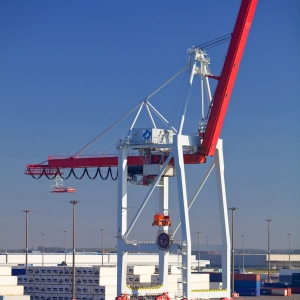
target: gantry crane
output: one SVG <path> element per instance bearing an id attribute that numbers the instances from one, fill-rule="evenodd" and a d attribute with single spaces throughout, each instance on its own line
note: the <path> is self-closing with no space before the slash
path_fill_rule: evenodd
<path id="1" fill-rule="evenodd" d="M 128 252 L 159 252 L 159 280 L 156 291 L 158 295 L 168 291 L 167 277 L 168 273 L 168 256 L 170 251 L 180 251 L 181 255 L 182 279 L 182 291 L 179 297 L 183 299 L 219 297 L 230 297 L 230 277 L 229 256 L 230 248 L 226 196 L 225 189 L 222 141 L 219 137 L 235 81 L 258 0 L 242 0 L 234 29 L 230 36 L 230 43 L 222 71 L 220 76 L 215 76 L 210 73 L 209 68 L 210 60 L 203 46 L 192 47 L 189 51 L 190 59 L 189 63 L 165 83 L 130 110 L 83 148 L 73 155 L 65 157 L 49 157 L 47 163 L 35 164 L 28 165 L 25 174 L 30 175 L 35 178 L 46 176 L 50 179 L 61 178 L 66 179 L 73 175 L 78 178 L 73 169 L 85 169 L 80 178 L 87 174 L 91 179 L 99 175 L 105 180 L 110 175 L 113 180 L 118 180 L 118 221 L 117 228 L 118 250 L 117 268 L 118 274 L 117 295 L 143 293 L 138 289 L 133 289 L 125 281 Z M 223 289 L 216 291 L 201 291 L 191 289 L 191 251 L 200 249 L 191 245 L 189 217 L 189 210 L 207 178 L 214 167 L 216 168 L 222 238 L 222 244 L 218 246 L 201 246 L 201 250 L 219 250 L 222 254 Z M 150 103 L 149 99 L 170 81 L 186 69 L 190 74 L 188 86 L 179 125 L 177 129 Z M 126 136 L 117 142 L 118 155 L 88 156 L 82 154 L 85 150 L 136 109 L 139 109 Z M 159 211 L 154 217 L 152 225 L 158 227 L 156 240 L 152 242 L 135 241 L 129 240 L 128 236 L 155 188 L 159 189 Z M 197 135 L 183 135 L 182 131 L 189 99 L 189 91 L 192 85 L 194 76 L 200 76 L 202 91 L 202 116 Z M 214 160 L 200 184 L 193 198 L 188 202 L 186 189 L 185 164 L 201 164 L 206 162 L 207 156 L 213 156 Z M 127 182 L 151 187 L 128 227 L 127 220 Z M 172 232 L 170 229 L 171 223 L 168 206 L 168 186 L 170 177 L 177 177 L 177 181 L 180 215 L 180 221 Z M 135 128 L 135 123 L 144 106 L 147 111 L 153 127 Z M 153 113 L 165 124 L 166 129 L 157 128 L 153 117 Z M 210 90 L 209 79 L 218 81 L 214 96 Z M 175 241 L 173 237 L 181 224 L 181 241 Z M 91 178 L 87 168 L 98 168 L 96 174 Z M 204 115 L 204 90 L 209 104 Z M 107 174 L 103 177 L 100 167 L 107 167 Z M 116 166 L 118 171 L 117 175 L 113 175 L 112 170 Z M 128 149 L 134 150 L 136 154 L 129 154 Z M 70 169 L 69 174 L 65 175 L 64 169 Z M 221 38 L 213 41 L 217 43 L 225 39 Z"/>

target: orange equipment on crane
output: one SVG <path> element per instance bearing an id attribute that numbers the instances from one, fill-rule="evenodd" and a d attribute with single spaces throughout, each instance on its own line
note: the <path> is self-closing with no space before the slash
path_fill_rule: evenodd
<path id="1" fill-rule="evenodd" d="M 171 226 L 170 216 L 165 216 L 165 215 L 158 212 L 156 214 L 155 212 L 154 219 L 152 225 L 153 226 Z"/>
<path id="2" fill-rule="evenodd" d="M 168 296 L 168 292 L 163 292 L 163 294 L 161 295 L 156 296 L 155 299 L 156 300 L 170 300 L 170 297 Z"/>
<path id="3" fill-rule="evenodd" d="M 123 294 L 120 296 L 118 296 L 114 299 L 117 300 L 130 300 L 130 298 L 127 294 Z"/>

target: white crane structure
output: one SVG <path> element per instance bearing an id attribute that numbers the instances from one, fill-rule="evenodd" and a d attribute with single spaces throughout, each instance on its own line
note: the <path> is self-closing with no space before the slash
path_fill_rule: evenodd
<path id="1" fill-rule="evenodd" d="M 103 179 L 107 179 L 109 174 L 113 180 L 118 179 L 117 245 L 118 249 L 117 268 L 117 299 L 129 299 L 123 294 L 140 295 L 147 293 L 147 288 L 134 288 L 126 284 L 126 272 L 128 252 L 157 252 L 159 257 L 159 283 L 150 290 L 158 295 L 168 291 L 168 260 L 170 252 L 180 253 L 182 274 L 180 283 L 182 288 L 178 290 L 178 299 L 215 298 L 230 298 L 230 245 L 224 172 L 223 145 L 220 135 L 223 123 L 250 29 L 258 0 L 242 0 L 233 33 L 204 44 L 189 49 L 189 63 L 165 83 L 130 110 L 84 147 L 73 155 L 65 157 L 48 157 L 48 164 L 43 163 L 27 165 L 25 173 L 35 178 L 39 178 L 45 175 L 50 179 L 56 179 L 54 191 L 63 190 L 62 180 L 69 178 L 72 173 L 79 180 L 86 174 L 91 179 L 95 179 L 98 174 Z M 216 185 L 218 192 L 218 206 L 222 237 L 220 245 L 192 245 L 191 239 L 189 211 L 214 167 L 216 174 Z M 220 251 L 222 255 L 222 288 L 214 291 L 191 289 L 191 251 Z M 178 75 L 187 70 L 189 75 L 189 79 L 178 127 L 171 124 L 148 100 Z M 137 113 L 125 137 L 117 140 L 118 155 L 112 156 L 85 156 L 81 153 L 129 115 L 137 109 Z M 129 235 L 155 188 L 159 191 L 159 212 L 154 215 L 153 226 L 158 226 L 156 239 L 152 241 L 129 240 Z M 185 135 L 183 133 L 190 92 L 195 76 L 200 76 L 202 113 L 199 117 L 199 126 L 197 134 Z M 187 199 L 187 189 L 185 169 L 185 164 L 204 164 L 208 156 L 213 157 L 213 161 L 207 172 L 200 182 L 198 187 L 192 199 Z M 210 60 L 204 49 L 230 40 L 230 42 L 221 74 L 217 77 L 210 74 L 209 68 Z M 149 186 L 149 190 L 132 220 L 128 223 L 128 200 L 130 196 L 127 188 L 128 182 L 137 185 Z M 169 198 L 169 177 L 176 177 L 180 219 L 174 230 L 170 231 Z M 141 111 L 145 106 L 151 123 L 151 127 L 138 128 L 134 127 Z M 217 85 L 213 95 L 210 90 L 209 79 L 217 80 Z M 91 177 L 86 168 L 98 168 L 96 174 Z M 73 171 L 79 168 L 85 169 L 79 179 Z M 155 118 L 159 119 L 163 123 L 165 128 L 157 128 Z M 175 240 L 174 236 L 180 227 L 181 233 L 181 240 Z M 99 167 L 108 168 L 107 175 L 103 177 Z M 118 175 L 114 177 L 110 168 L 117 167 Z M 64 169 L 71 169 L 69 175 L 64 176 Z M 65 192 L 74 192 L 75 188 L 66 188 Z M 156 300 L 167 299 L 161 295 Z"/>

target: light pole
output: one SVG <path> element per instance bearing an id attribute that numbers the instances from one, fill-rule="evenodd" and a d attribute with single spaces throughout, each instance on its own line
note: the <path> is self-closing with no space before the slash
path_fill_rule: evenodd
<path id="1" fill-rule="evenodd" d="M 67 230 L 63 230 L 63 231 L 65 234 L 65 250 L 64 248 L 65 256 L 65 264 L 66 262 L 66 238 Z"/>
<path id="2" fill-rule="evenodd" d="M 101 228 L 100 230 L 102 231 L 102 267 L 103 265 L 103 255 L 104 247 L 103 240 L 104 232 L 105 228 Z"/>
<path id="3" fill-rule="evenodd" d="M 208 245 L 208 236 L 206 236 L 206 245 Z"/>
<path id="4" fill-rule="evenodd" d="M 31 211 L 27 209 L 26 209 L 22 211 L 26 213 L 26 275 L 28 275 L 28 213 Z"/>
<path id="5" fill-rule="evenodd" d="M 76 231 L 75 233 L 76 227 L 76 204 L 80 203 L 79 202 L 78 200 L 73 200 L 68 202 L 73 205 L 73 264 L 72 269 L 73 267 L 73 272 L 72 279 L 73 277 L 72 284 L 72 296 L 71 300 L 76 300 L 76 288 L 75 284 L 76 276 L 75 278 L 76 273 L 75 266 L 75 254 L 76 236 Z"/>
<path id="6" fill-rule="evenodd" d="M 240 235 L 242 236 L 242 268 L 243 272 L 245 272 L 244 269 L 244 235 Z"/>
<path id="7" fill-rule="evenodd" d="M 42 233 L 43 238 L 42 241 L 42 266 L 44 266 L 44 239 L 45 233 Z"/>
<path id="8" fill-rule="evenodd" d="M 291 234 L 289 233 L 288 232 L 289 240 L 289 270 L 291 268 L 290 259 L 290 238 Z"/>
<path id="9" fill-rule="evenodd" d="M 198 272 L 200 272 L 200 235 L 201 231 L 197 231 L 198 235 Z"/>
<path id="10" fill-rule="evenodd" d="M 273 220 L 271 219 L 266 219 L 265 221 L 269 222 L 268 223 L 268 282 L 270 282 L 270 222 Z"/>
<path id="11" fill-rule="evenodd" d="M 230 207 L 232 208 L 227 208 L 232 211 L 232 240 L 231 244 L 232 248 L 232 272 L 231 270 L 232 274 L 232 296 L 234 293 L 234 211 L 238 209 L 237 207 Z"/>

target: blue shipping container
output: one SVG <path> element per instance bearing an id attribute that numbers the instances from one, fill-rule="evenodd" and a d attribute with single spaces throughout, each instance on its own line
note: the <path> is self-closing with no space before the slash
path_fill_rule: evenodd
<path id="1" fill-rule="evenodd" d="M 260 281 L 244 281 L 238 280 L 236 281 L 235 279 L 234 283 L 234 287 L 241 288 L 253 288 L 260 289 L 261 286 Z"/>
<path id="2" fill-rule="evenodd" d="M 292 286 L 284 282 L 278 282 L 276 283 L 264 283 L 264 287 L 277 288 L 285 288 L 290 287 Z"/>
<path id="3" fill-rule="evenodd" d="M 12 276 L 25 275 L 26 275 L 26 269 L 22 268 L 12 268 Z"/>
<path id="4" fill-rule="evenodd" d="M 293 278 L 292 283 L 292 287 L 300 287 L 300 279 L 298 280 L 294 280 Z"/>
<path id="5" fill-rule="evenodd" d="M 238 292 L 240 296 L 260 296 L 260 289 L 250 288 L 234 288 L 234 289 L 237 294 Z"/>
<path id="6" fill-rule="evenodd" d="M 210 282 L 222 282 L 222 273 L 210 273 Z"/>

